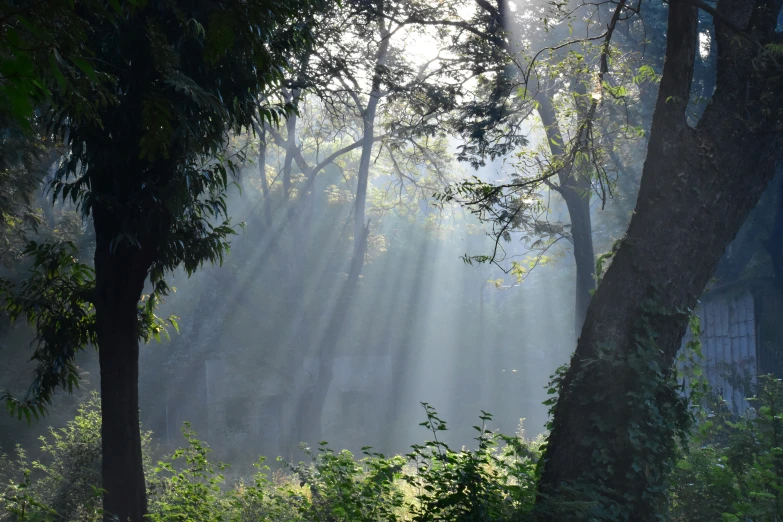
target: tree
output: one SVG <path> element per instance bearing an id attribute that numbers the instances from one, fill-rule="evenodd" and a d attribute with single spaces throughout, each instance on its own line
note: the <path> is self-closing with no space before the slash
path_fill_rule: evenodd
<path id="1" fill-rule="evenodd" d="M 257 101 L 262 95 L 271 100 L 290 52 L 308 43 L 308 15 L 319 6 L 318 1 L 181 2 L 170 0 L 159 2 L 134 2 L 115 7 L 115 17 L 83 4 L 74 11 L 84 27 L 89 27 L 84 46 L 93 54 L 82 60 L 80 69 L 87 80 L 111 94 L 96 104 L 94 113 L 86 114 L 70 102 L 74 93 L 65 82 L 52 91 L 52 107 L 47 114 L 53 132 L 62 135 L 69 152 L 53 185 L 54 195 L 73 201 L 93 220 L 96 242 L 94 271 L 74 260 L 69 249 L 50 245 L 33 245 L 29 250 L 35 257 L 34 272 L 20 294 L 7 292 L 7 307 L 13 317 L 25 316 L 37 328 L 35 355 L 39 365 L 29 396 L 22 400 L 6 397 L 10 408 L 28 416 L 42 414 L 57 386 L 70 387 L 79 381 L 73 358 L 89 343 L 99 350 L 102 408 L 102 469 L 105 519 L 142 521 L 147 509 L 141 454 L 138 408 L 138 343 L 160 335 L 165 326 L 154 314 L 155 305 L 168 291 L 164 275 L 182 265 L 188 274 L 206 262 L 221 263 L 234 230 L 227 215 L 225 194 L 238 161 L 221 155 L 229 134 L 259 121 L 274 123 L 284 112 L 281 106 L 268 105 L 258 110 Z M 141 296 L 147 281 L 152 285 L 149 296 Z"/>
<path id="2" fill-rule="evenodd" d="M 95 71 L 89 61 L 92 52 L 87 44 L 88 22 L 77 13 L 72 2 L 60 0 L 48 0 L 34 3 L 5 0 L 0 3 L 0 98 L 2 102 L 1 115 L 29 132 L 36 118 L 51 100 L 53 90 L 58 89 L 60 102 L 84 117 L 94 116 L 99 104 L 105 102 L 110 93 L 99 84 L 98 78 L 106 79 L 106 75 Z M 119 12 L 97 0 L 88 0 L 80 7 L 97 13 L 109 20 L 113 19 Z"/>
<path id="3" fill-rule="evenodd" d="M 439 59 L 417 60 L 406 55 L 406 44 L 428 29 L 415 21 L 417 12 L 446 9 L 453 1 L 434 7 L 427 2 L 403 2 L 382 0 L 370 2 L 347 2 L 344 9 L 335 11 L 319 29 L 318 43 L 300 62 L 300 68 L 290 83 L 290 100 L 303 105 L 304 96 L 316 98 L 321 111 L 328 116 L 328 125 L 339 144 L 321 160 L 317 147 L 314 162 L 303 152 L 304 140 L 296 138 L 298 116 L 289 118 L 285 137 L 275 130 L 269 130 L 270 138 L 285 152 L 282 170 L 284 201 L 288 199 L 292 163 L 298 166 L 306 181 L 300 188 L 300 199 L 305 202 L 317 174 L 347 154 L 359 149 L 359 161 L 350 179 L 356 183 L 353 210 L 353 250 L 349 260 L 338 259 L 337 274 L 348 274 L 342 283 L 325 332 L 315 339 L 307 328 L 297 328 L 301 337 L 292 343 L 297 346 L 312 344 L 318 347 L 319 370 L 312 386 L 301 395 L 299 408 L 306 420 L 305 436 L 319 438 L 321 413 L 328 388 L 332 380 L 332 364 L 342 334 L 350 317 L 349 312 L 365 261 L 371 228 L 368 216 L 371 164 L 382 156 L 396 166 L 395 172 L 401 179 L 406 176 L 400 162 L 417 155 L 416 163 L 437 166 L 439 159 L 435 147 L 429 147 L 427 140 L 437 141 L 445 133 L 437 127 L 439 119 L 454 107 L 460 76 L 453 62 Z M 291 215 L 303 216 L 302 206 L 288 204 Z M 442 44 L 437 34 L 430 34 L 436 45 Z M 416 185 L 413 176 L 407 176 L 408 183 Z"/>
<path id="4" fill-rule="evenodd" d="M 39 136 L 32 136 L 26 132 L 13 120 L 6 120 L 0 123 L 5 131 L 0 139 L 0 196 L 0 214 L 3 218 L 0 224 L 0 242 L 2 249 L 0 256 L 0 265 L 11 267 L 17 264 L 29 236 L 35 233 L 41 220 L 35 209 L 36 195 L 48 170 L 59 155 L 57 150 Z"/>
<path id="5" fill-rule="evenodd" d="M 564 238 L 572 243 L 576 269 L 574 318 L 575 333 L 580 331 L 595 283 L 595 265 L 590 206 L 591 194 L 595 191 L 604 202 L 611 196 L 616 168 L 611 166 L 613 136 L 626 134 L 631 125 L 627 112 L 619 117 L 597 102 L 606 86 L 600 83 L 608 70 L 605 61 L 618 23 L 608 3 L 569 2 L 550 6 L 511 5 L 505 0 L 493 2 L 477 0 L 472 18 L 465 18 L 456 13 L 446 19 L 427 18 L 427 24 L 459 27 L 452 48 L 454 53 L 472 60 L 478 80 L 471 99 L 463 104 L 451 127 L 464 141 L 458 157 L 478 168 L 488 159 L 503 158 L 511 164 L 509 180 L 495 185 L 479 180 L 469 180 L 446 192 L 445 199 L 455 199 L 472 208 L 479 218 L 492 223 L 497 246 L 491 255 L 466 256 L 466 260 L 499 263 L 505 256 L 500 241 L 510 241 L 512 233 L 521 232 L 527 247 L 540 258 L 551 249 L 554 243 Z M 613 87 L 607 91 L 620 100 L 625 99 L 632 76 L 628 74 L 639 55 L 629 51 L 621 56 L 613 52 Z M 550 222 L 546 190 L 562 196 L 569 215 L 569 223 Z M 528 145 L 529 123 L 536 119 L 541 122 L 547 140 L 541 150 L 519 152 L 519 148 Z M 529 268 L 513 259 L 509 271 L 522 278 Z M 636 11 L 624 11 L 624 23 Z M 600 70 L 597 86 L 594 72 Z"/>
<path id="6" fill-rule="evenodd" d="M 669 3 L 666 55 L 636 209 L 626 233 L 594 295 L 570 367 L 556 383 L 559 391 L 542 465 L 539 500 L 543 520 L 558 520 L 553 501 L 574 500 L 589 508 L 580 518 L 601 517 L 614 520 L 659 520 L 665 496 L 663 482 L 672 461 L 676 434 L 687 430 L 688 416 L 674 385 L 672 364 L 687 326 L 689 314 L 717 266 L 722 254 L 761 194 L 783 156 L 780 131 L 783 120 L 782 72 L 778 64 L 781 36 L 774 32 L 781 3 L 757 1 L 719 2 L 717 10 L 703 3 L 680 0 Z M 714 17 L 717 48 L 716 90 L 705 112 L 693 127 L 686 118 L 697 46 L 699 7 Z M 590 513 L 590 502 L 597 502 L 598 507 Z"/>

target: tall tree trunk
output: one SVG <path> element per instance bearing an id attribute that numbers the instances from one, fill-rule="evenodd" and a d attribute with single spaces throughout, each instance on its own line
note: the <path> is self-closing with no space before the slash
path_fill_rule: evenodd
<path id="1" fill-rule="evenodd" d="M 358 285 L 367 248 L 368 225 L 360 234 L 359 252 L 355 252 L 351 260 L 348 276 L 342 287 L 333 309 L 332 314 L 325 332 L 318 345 L 318 372 L 315 379 L 308 388 L 299 405 L 299 411 L 305 412 L 305 419 L 302 436 L 306 437 L 311 442 L 319 442 L 321 438 L 321 420 L 326 399 L 333 377 L 333 363 L 345 325 L 348 323 L 349 315 Z"/>
<path id="2" fill-rule="evenodd" d="M 580 179 L 573 182 L 569 182 L 565 187 L 561 187 L 563 197 L 566 203 L 571 223 L 571 231 L 573 242 L 573 251 L 576 267 L 575 300 L 575 311 L 574 320 L 575 336 L 581 332 L 595 285 L 595 262 L 589 201 L 589 193 L 592 189 L 588 180 Z"/>
<path id="3" fill-rule="evenodd" d="M 320 438 L 322 412 L 333 375 L 333 363 L 338 347 L 340 336 L 347 322 L 349 310 L 359 281 L 366 253 L 369 225 L 366 221 L 366 204 L 370 165 L 375 138 L 374 131 L 378 105 L 382 96 L 382 73 L 388 57 L 390 36 L 387 21 L 380 15 L 377 20 L 380 42 L 375 58 L 375 66 L 368 100 L 362 114 L 363 130 L 354 212 L 354 246 L 348 276 L 341 290 L 325 333 L 318 347 L 319 369 L 316 379 L 299 401 L 298 410 L 305 412 L 305 420 L 303 428 L 303 436 L 311 439 Z M 374 0 L 377 13 L 384 13 L 384 0 Z"/>
<path id="4" fill-rule="evenodd" d="M 288 202 L 290 195 L 293 162 L 298 150 L 296 142 L 296 130 L 298 119 L 297 113 L 292 113 L 286 121 L 286 127 L 287 133 L 285 149 L 284 165 L 282 174 L 284 201 Z M 289 91 L 284 90 L 285 101 L 298 108 L 302 93 L 301 85 L 304 81 L 309 64 L 310 56 L 309 52 L 304 55 L 294 87 Z"/>
<path id="5" fill-rule="evenodd" d="M 558 176 L 559 185 L 553 188 L 562 196 L 566 203 L 570 218 L 574 257 L 576 266 L 575 305 L 574 327 L 576 336 L 580 334 L 595 285 L 595 263 L 590 210 L 590 197 L 592 189 L 590 179 L 578 173 L 572 164 L 563 165 Z M 563 139 L 549 90 L 544 89 L 536 99 L 538 103 L 538 112 L 544 126 L 552 156 L 567 162 Z"/>
<path id="6" fill-rule="evenodd" d="M 259 140 L 259 150 L 258 163 L 259 175 L 261 183 L 263 199 L 263 210 L 266 223 L 266 228 L 265 232 L 271 232 L 271 228 L 273 223 L 269 182 L 266 173 L 266 157 L 267 145 L 266 124 L 262 123 L 258 128 Z"/>
<path id="7" fill-rule="evenodd" d="M 595 263 L 590 210 L 590 200 L 592 185 L 589 176 L 580 175 L 568 159 L 563 138 L 552 101 L 555 92 L 544 82 L 537 86 L 538 80 L 534 75 L 524 80 L 530 92 L 536 92 L 535 100 L 538 104 L 538 113 L 544 126 L 552 156 L 566 162 L 558 174 L 558 186 L 552 186 L 565 200 L 570 218 L 576 268 L 574 328 L 575 337 L 580 333 L 595 284 Z M 512 31 L 507 20 L 508 7 L 506 0 L 497 0 L 495 7 L 483 0 L 476 0 L 477 6 L 492 17 L 497 27 L 505 31 Z M 585 83 L 574 78 L 572 82 L 576 96 L 575 101 L 579 110 L 580 119 L 587 116 L 585 112 Z M 500 45 L 509 56 L 518 55 L 518 49 L 506 38 L 502 38 Z M 511 76 L 519 76 L 522 71 L 509 65 L 505 71 Z"/>
<path id="8" fill-rule="evenodd" d="M 118 519 L 122 521 L 141 522 L 147 512 L 146 490 L 142 461 L 138 400 L 139 352 L 138 305 L 150 264 L 149 258 L 136 249 L 121 245 L 111 245 L 117 234 L 107 222 L 106 213 L 99 208 L 94 208 L 96 236 L 95 269 L 96 273 L 96 312 L 101 384 L 102 420 L 102 463 L 104 520 L 108 521 Z"/>
<path id="9" fill-rule="evenodd" d="M 287 136 L 286 141 L 284 162 L 282 174 L 283 192 L 284 201 L 288 202 L 290 195 L 292 171 L 292 166 L 297 149 L 296 138 L 296 130 L 297 118 L 296 114 L 292 114 L 286 121 Z"/>
<path id="10" fill-rule="evenodd" d="M 776 114 L 783 106 L 783 91 L 774 73 L 765 75 L 763 62 L 756 60 L 759 47 L 745 41 L 741 47 L 732 40 L 743 38 L 718 21 L 718 73 L 716 94 L 695 129 L 688 126 L 685 118 L 697 44 L 697 10 L 683 0 L 669 3 L 666 57 L 635 214 L 610 267 L 594 295 L 570 367 L 561 379 L 539 485 L 539 507 L 542 520 L 564 520 L 556 506 L 576 507 L 562 500 L 593 501 L 600 512 L 570 514 L 568 520 L 583 520 L 599 516 L 638 521 L 656 520 L 665 501 L 665 478 L 673 459 L 676 429 L 687 424 L 684 408 L 673 385 L 672 366 L 686 328 L 689 314 L 715 269 L 723 252 L 762 193 L 783 153 L 780 134 L 770 130 L 780 122 L 766 120 L 766 114 Z M 764 43 L 774 35 L 774 18 L 752 0 L 741 0 L 720 6 L 721 14 Z"/>
<path id="11" fill-rule="evenodd" d="M 374 131 L 378 105 L 382 95 L 382 73 L 388 57 L 390 38 L 388 24 L 382 16 L 378 16 L 378 25 L 380 41 L 376 57 L 371 89 L 368 102 L 363 114 L 363 140 L 360 159 L 354 216 L 354 259 L 365 248 L 363 235 L 366 225 L 366 202 L 369 174 L 369 170 L 374 140 Z M 376 0 L 376 9 L 379 14 L 384 12 L 384 0 Z"/>
<path id="12" fill-rule="evenodd" d="M 364 140 L 362 147 L 358 173 L 358 179 L 354 213 L 354 250 L 353 257 L 356 257 L 362 247 L 363 233 L 366 226 L 365 222 L 366 216 L 366 203 L 370 163 L 373 145 L 374 123 L 377 105 L 377 99 L 373 99 L 368 105 L 368 109 L 364 118 Z"/>
<path id="13" fill-rule="evenodd" d="M 105 521 L 113 520 L 116 515 L 120 520 L 141 521 L 147 512 L 146 492 L 142 461 L 138 405 L 138 369 L 139 343 L 122 319 L 123 311 L 115 307 L 109 307 L 100 315 L 99 351 L 102 409 L 102 469 L 104 496 Z"/>

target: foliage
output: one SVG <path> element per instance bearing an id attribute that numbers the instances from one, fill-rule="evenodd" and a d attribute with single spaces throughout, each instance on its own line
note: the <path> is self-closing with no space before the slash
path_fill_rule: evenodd
<path id="1" fill-rule="evenodd" d="M 249 483 L 226 484 L 222 473 L 226 466 L 209 461 L 210 450 L 187 425 L 182 429 L 187 445 L 151 466 L 150 433 L 144 435 L 145 468 L 149 471 L 150 520 L 310 522 L 484 521 L 533 520 L 537 463 L 540 456 L 540 441 L 525 440 L 523 431 L 511 438 L 488 431 L 489 413 L 481 416 L 482 424 L 476 427 L 478 447 L 474 450 L 453 450 L 439 438 L 447 426 L 430 405 L 424 404 L 427 420 L 421 424 L 432 433 L 432 440 L 412 447 L 410 455 L 387 457 L 364 447 L 364 457 L 358 460 L 348 451 L 334 452 L 322 442 L 316 451 L 305 448 L 310 462 L 286 465 L 284 471 L 272 473 L 261 458 Z M 703 410 L 691 441 L 683 445 L 667 484 L 668 511 L 663 518 L 672 522 L 742 521 L 773 522 L 783 506 L 783 472 L 779 439 L 783 434 L 783 382 L 770 376 L 761 376 L 753 408 L 737 419 L 718 403 Z M 100 401 L 94 393 L 66 426 L 42 438 L 41 456 L 31 463 L 25 451 L 18 446 L 13 458 L 0 453 L 0 520 L 93 522 L 101 519 L 100 476 Z M 571 514 L 580 505 L 561 499 L 555 509 Z M 594 507 L 581 505 L 600 516 Z"/>
<path id="2" fill-rule="evenodd" d="M 44 414 L 56 387 L 62 387 L 70 392 L 79 385 L 79 370 L 74 361 L 76 354 L 87 346 L 96 346 L 96 318 L 93 304 L 94 270 L 77 259 L 78 252 L 74 242 L 38 243 L 32 240 L 23 253 L 32 259 L 29 275 L 18 287 L 4 280 L 0 293 L 5 302 L 4 307 L 13 322 L 23 318 L 35 329 L 36 335 L 32 343 L 35 348 L 31 359 L 37 362 L 35 377 L 25 398 L 20 400 L 6 392 L 2 396 L 10 413 L 30 420 Z M 147 342 L 154 338 L 160 342 L 162 332 L 166 336 L 165 322 L 154 314 L 161 297 L 154 294 L 142 300 L 138 307 L 140 338 Z M 168 321 L 175 329 L 179 327 L 173 315 Z"/>
<path id="3" fill-rule="evenodd" d="M 4 454 L 0 455 L 0 476 L 3 480 L 3 487 L 0 508 L 0 520 L 19 521 L 47 521 L 52 519 L 55 514 L 53 510 L 40 501 L 32 491 L 31 475 L 32 471 L 29 465 L 27 455 L 23 448 L 16 446 L 16 460 L 12 461 Z"/>
<path id="4" fill-rule="evenodd" d="M 460 521 L 501 521 L 513 516 L 526 516 L 534 499 L 535 471 L 539 442 L 525 440 L 522 433 L 515 437 L 503 437 L 476 425 L 478 449 L 454 451 L 437 438 L 447 427 L 430 406 L 425 404 L 427 420 L 422 424 L 432 431 L 435 440 L 414 446 L 411 455 L 388 457 L 364 448 L 364 457 L 357 461 L 349 451 L 335 452 L 322 443 L 315 452 L 305 448 L 310 462 L 284 465 L 287 471 L 272 475 L 261 459 L 251 483 L 226 484 L 222 474 L 226 465 L 210 463 L 209 449 L 186 424 L 182 431 L 187 444 L 151 467 L 149 433 L 143 441 L 148 478 L 151 520 L 213 521 L 328 522 L 386 522 L 451 520 Z M 22 448 L 18 448 L 16 462 L 0 456 L 0 477 L 5 482 L 0 499 L 0 520 L 17 521 L 50 520 L 76 522 L 92 522 L 101 518 L 100 475 L 100 404 L 96 394 L 80 408 L 76 418 L 61 430 L 51 430 L 50 437 L 42 439 L 42 458 L 30 465 Z M 483 423 L 492 418 L 484 413 Z"/>
<path id="5" fill-rule="evenodd" d="M 176 450 L 169 460 L 159 462 L 148 482 L 151 493 L 150 519 L 154 521 L 183 520 L 214 520 L 214 514 L 223 511 L 220 484 L 223 480 L 222 475 L 216 473 L 215 467 L 207 460 L 209 449 L 195 437 L 187 424 L 183 428 L 183 434 L 188 444 L 185 448 Z M 176 469 L 179 460 L 183 465 Z M 217 470 L 222 470 L 224 466 L 220 465 Z"/>
<path id="6" fill-rule="evenodd" d="M 48 109 L 54 90 L 60 92 L 60 104 L 81 117 L 94 118 L 98 107 L 114 100 L 107 88 L 112 82 L 113 76 L 93 69 L 94 51 L 88 46 L 89 22 L 79 13 L 86 11 L 95 13 L 111 22 L 122 10 L 118 1 L 86 0 L 77 9 L 74 2 L 66 0 L 51 0 L 43 2 L 23 2 L 12 0 L 3 0 L 0 4 L 0 33 L 2 37 L 0 48 L 0 117 L 11 120 L 26 130 L 30 130 L 35 119 Z"/>
<path id="7" fill-rule="evenodd" d="M 364 449 L 365 458 L 357 462 L 347 449 L 337 453 L 327 447 L 323 442 L 316 453 L 305 447 L 307 455 L 311 458 L 312 465 L 302 463 L 290 467 L 301 484 L 309 487 L 309 501 L 302 512 L 306 519 L 365 522 L 374 521 L 397 521 L 403 511 L 404 499 L 399 483 L 405 459 L 399 456 L 386 459 L 383 455 L 371 452 L 369 447 Z"/>
<path id="8" fill-rule="evenodd" d="M 87 2 L 75 9 L 72 2 L 53 2 L 52 9 L 62 16 L 63 26 L 47 22 L 38 9 L 9 9 L 7 37 L 12 38 L 18 24 L 33 38 L 42 40 L 52 60 L 61 57 L 58 46 L 69 45 L 73 74 L 63 72 L 64 62 L 52 65 L 52 85 L 39 82 L 48 104 L 38 118 L 47 125 L 47 134 L 61 137 L 67 152 L 52 181 L 52 196 L 74 204 L 95 222 L 96 241 L 110 267 L 138 256 L 134 274 L 125 273 L 123 283 L 148 277 L 154 290 L 141 306 L 140 339 L 147 341 L 165 334 L 164 323 L 154 316 L 154 308 L 169 291 L 163 276 L 181 265 L 190 274 L 205 262 L 221 263 L 228 249 L 228 238 L 236 231 L 227 215 L 226 194 L 238 161 L 223 154 L 231 132 L 249 128 L 258 120 L 273 123 L 292 109 L 271 100 L 259 108 L 259 97 L 269 98 L 282 79 L 290 55 L 307 46 L 309 39 L 308 15 L 320 5 L 317 1 L 275 2 L 166 2 Z M 37 329 L 35 359 L 39 362 L 29 395 L 20 401 L 7 396 L 9 408 L 27 416 L 43 414 L 57 385 L 69 388 L 77 381 L 74 357 L 80 349 L 96 341 L 92 306 L 105 304 L 81 287 L 94 281 L 83 265 L 68 262 L 68 256 L 58 245 L 31 246 L 27 253 L 37 257 L 32 277 L 15 296 L 6 291 L 8 310 L 13 316 L 25 316 Z M 69 281 L 48 290 L 41 286 L 49 275 L 39 276 L 40 260 L 48 254 L 57 266 L 55 281 Z M 13 54 L 14 43 L 6 41 L 2 51 Z M 98 279 L 109 271 L 96 266 Z M 47 311 L 40 315 L 30 303 Z M 88 108 L 78 99 L 89 98 Z M 62 316 L 63 322 L 49 320 Z"/>
<path id="9" fill-rule="evenodd" d="M 16 459 L 11 461 L 4 454 L 0 456 L 0 520 L 19 521 L 51 520 L 61 522 L 96 522 L 102 519 L 101 478 L 101 412 L 100 397 L 93 391 L 79 407 L 75 417 L 59 429 L 50 428 L 48 436 L 42 436 L 39 457 L 31 462 L 21 447 L 16 447 Z M 144 467 L 150 469 L 151 432 L 144 432 L 141 437 L 145 456 Z"/>
<path id="10" fill-rule="evenodd" d="M 735 521 L 750 520 L 762 522 L 779 520 L 783 502 L 783 453 L 780 448 L 783 435 L 783 382 L 771 376 L 759 376 L 757 396 L 749 401 L 753 404 L 741 419 L 734 418 L 718 404 L 705 416 L 693 438 L 678 462 L 670 479 L 671 485 L 670 518 L 675 521 L 705 521 L 712 520 Z"/>
<path id="11" fill-rule="evenodd" d="M 64 428 L 58 430 L 50 429 L 49 437 L 41 437 L 41 448 L 42 456 L 32 466 L 43 475 L 36 483 L 41 500 L 55 512 L 60 520 L 100 520 L 101 499 L 99 487 L 101 475 L 100 466 L 101 459 L 100 430 L 100 398 L 94 391 L 85 402 L 80 406 L 74 419 L 68 422 Z"/>
<path id="12" fill-rule="evenodd" d="M 653 296 L 641 303 L 644 318 L 635 326 L 631 346 L 600 345 L 591 357 L 580 360 L 575 375 L 569 379 L 564 366 L 550 385 L 550 394 L 569 394 L 577 403 L 587 428 L 580 436 L 579 445 L 571 451 L 588 463 L 590 471 L 575 482 L 559 484 L 562 489 L 553 495 L 548 491 L 541 492 L 545 499 L 538 507 L 559 512 L 573 520 L 630 520 L 632 508 L 648 514 L 651 520 L 662 519 L 667 495 L 666 479 L 676 459 L 678 444 L 686 441 L 693 419 L 676 379 L 676 371 L 660 364 L 662 354 L 658 344 L 661 321 L 671 313 L 662 309 Z M 549 400 L 551 421 L 548 426 L 550 432 L 555 430 L 561 399 L 554 397 Z M 637 483 L 640 476 L 648 480 L 645 487 L 632 488 L 627 485 Z"/>
<path id="13" fill-rule="evenodd" d="M 14 285 L 6 282 L 1 290 L 5 302 L 4 307 L 13 321 L 23 317 L 36 331 L 32 360 L 38 361 L 34 380 L 25 399 L 19 400 L 6 393 L 2 395 L 9 411 L 21 418 L 23 414 L 29 422 L 31 415 L 37 418 L 45 413 L 45 405 L 50 404 L 54 388 L 58 386 L 71 390 L 78 385 L 79 373 L 74 361 L 75 355 L 86 346 L 95 343 L 95 314 L 88 297 L 93 287 L 93 269 L 75 259 L 76 249 L 74 243 L 56 244 L 38 244 L 31 241 L 24 253 L 34 259 L 28 279 L 23 282 L 18 293 Z"/>
<path id="14" fill-rule="evenodd" d="M 404 480 L 415 489 L 417 502 L 410 505 L 412 520 L 421 522 L 441 520 L 451 520 L 457 522 L 488 522 L 509 520 L 527 515 L 535 500 L 536 464 L 538 457 L 538 445 L 525 442 L 521 437 L 507 437 L 491 432 L 486 425 L 492 418 L 490 414 L 482 412 L 480 426 L 476 426 L 478 448 L 473 451 L 454 451 L 438 438 L 438 432 L 446 430 L 446 424 L 429 405 L 424 403 L 427 421 L 420 424 L 432 432 L 433 439 L 422 446 L 414 444 L 412 453 L 407 456 L 416 465 L 416 473 L 406 475 Z M 501 452 L 497 451 L 500 443 L 505 443 Z"/>
<path id="15" fill-rule="evenodd" d="M 13 267 L 23 255 L 22 251 L 29 235 L 37 231 L 41 221 L 35 205 L 35 193 L 39 188 L 48 167 L 47 163 L 50 158 L 46 140 L 38 137 L 32 137 L 13 121 L 4 121 L 0 115 L 0 127 L 5 130 L 0 136 L 0 242 L 2 249 L 0 256 L 0 263 L 6 267 Z"/>

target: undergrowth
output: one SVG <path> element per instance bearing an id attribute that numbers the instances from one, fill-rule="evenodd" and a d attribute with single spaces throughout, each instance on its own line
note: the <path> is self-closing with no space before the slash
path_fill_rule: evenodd
<path id="1" fill-rule="evenodd" d="M 145 465 L 151 522 L 173 521 L 361 522 L 432 521 L 440 520 L 490 522 L 506 520 L 528 511 L 534 498 L 535 468 L 542 439 L 528 440 L 521 435 L 506 438 L 487 429 L 490 414 L 481 414 L 481 425 L 476 426 L 476 449 L 452 449 L 438 438 L 447 425 L 429 405 L 424 404 L 426 421 L 421 424 L 432 434 L 431 440 L 411 448 L 410 454 L 387 457 L 366 446 L 358 458 L 348 451 L 335 451 L 323 443 L 314 449 L 302 447 L 308 460 L 298 463 L 283 462 L 283 472 L 272 473 L 260 458 L 256 475 L 235 484 L 227 484 L 223 474 L 227 466 L 209 461 L 210 450 L 186 424 L 183 429 L 185 445 L 154 465 L 147 459 Z M 0 522 L 45 521 L 96 522 L 102 519 L 100 480 L 100 401 L 95 394 L 79 410 L 78 415 L 63 428 L 42 439 L 42 457 L 31 463 L 22 447 L 17 447 L 14 456 L 0 455 Z M 151 453 L 147 433 L 143 449 L 146 456 Z"/>
<path id="2" fill-rule="evenodd" d="M 150 434 L 144 434 L 144 449 L 151 521 L 245 522 L 256 521 L 283 522 L 483 522 L 531 520 L 542 438 L 527 440 L 521 432 L 511 438 L 488 430 L 491 415 L 482 412 L 473 449 L 453 449 L 440 439 L 447 425 L 428 404 L 424 404 L 426 419 L 421 425 L 431 433 L 428 442 L 413 446 L 408 454 L 388 457 L 366 447 L 358 457 L 347 451 L 336 451 L 323 444 L 313 449 L 304 447 L 306 462 L 283 463 L 283 470 L 273 473 L 260 458 L 255 475 L 230 485 L 224 478 L 225 466 L 210 461 L 210 448 L 185 424 L 183 447 L 155 464 L 151 463 Z M 771 522 L 781 520 L 783 501 L 783 384 L 772 377 L 759 378 L 758 391 L 745 415 L 738 419 L 717 403 L 699 413 L 696 428 L 688 444 L 680 448 L 676 467 L 669 477 L 668 517 L 672 522 L 735 521 Z M 96 522 L 102 519 L 100 480 L 100 402 L 94 394 L 64 428 L 50 430 L 49 436 L 41 438 L 41 458 L 31 461 L 20 446 L 10 455 L 0 453 L 0 522 L 44 521 Z"/>

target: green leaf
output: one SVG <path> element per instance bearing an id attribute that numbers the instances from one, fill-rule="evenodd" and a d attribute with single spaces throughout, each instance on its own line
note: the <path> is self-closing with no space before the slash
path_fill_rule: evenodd
<path id="1" fill-rule="evenodd" d="M 92 82 L 97 83 L 98 81 L 95 71 L 92 66 L 89 62 L 81 58 L 75 57 L 70 58 L 74 63 Z"/>

